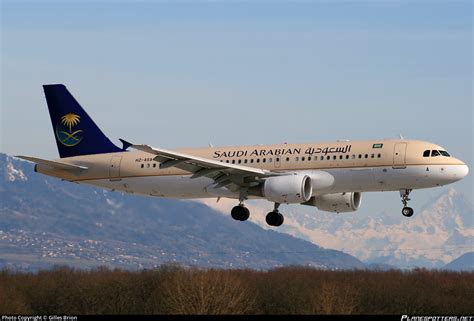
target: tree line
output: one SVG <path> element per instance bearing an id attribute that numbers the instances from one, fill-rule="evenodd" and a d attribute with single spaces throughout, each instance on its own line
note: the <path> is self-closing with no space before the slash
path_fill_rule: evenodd
<path id="1" fill-rule="evenodd" d="M 177 266 L 164 266 L 154 270 L 131 271 L 103 268 L 87 271 L 61 267 L 35 273 L 27 273 L 4 270 L 0 272 L 0 314 L 199 314 L 431 314 L 471 314 L 474 310 L 474 272 L 454 272 L 420 269 L 409 271 L 370 271 L 366 270 L 334 271 L 300 267 L 286 267 L 263 271 L 244 269 L 215 269 L 185 268 Z"/>

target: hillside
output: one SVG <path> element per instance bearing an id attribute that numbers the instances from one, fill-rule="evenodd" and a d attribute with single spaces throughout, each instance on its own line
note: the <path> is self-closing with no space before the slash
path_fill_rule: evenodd
<path id="1" fill-rule="evenodd" d="M 462 255 L 449 263 L 445 265 L 443 269 L 455 271 L 474 271 L 474 252 L 469 252 Z"/>
<path id="2" fill-rule="evenodd" d="M 449 262 L 469 251 L 473 251 L 474 233 L 474 208 L 471 202 L 460 192 L 451 187 L 441 191 L 433 189 L 433 195 L 437 195 L 408 219 L 400 215 L 398 207 L 385 209 L 380 212 L 367 212 L 363 207 L 357 212 L 338 215 L 300 206 L 290 206 L 285 209 L 285 224 L 279 228 L 279 231 L 307 240 L 325 247 L 340 250 L 359 258 L 370 266 L 394 266 L 400 268 L 413 268 L 417 267 L 436 268 L 441 268 Z M 268 208 L 268 204 L 264 202 L 254 202 L 251 206 L 252 213 L 261 215 L 252 215 L 251 220 L 265 228 L 264 213 Z M 217 204 L 210 201 L 204 201 L 207 205 L 220 211 L 226 216 L 234 202 L 224 200 Z"/>
<path id="3" fill-rule="evenodd" d="M 228 216 L 224 216 L 204 205 L 197 202 L 159 199 L 112 192 L 62 181 L 34 173 L 32 164 L 0 153 L 0 266 L 7 266 L 22 270 L 31 270 L 61 264 L 84 268 L 101 265 L 131 269 L 150 268 L 166 263 L 177 263 L 190 266 L 239 268 L 246 267 L 264 269 L 287 265 L 302 265 L 333 269 L 364 268 L 364 264 L 354 257 L 339 251 L 324 249 L 314 244 L 283 233 L 263 229 L 252 222 L 236 222 Z"/>

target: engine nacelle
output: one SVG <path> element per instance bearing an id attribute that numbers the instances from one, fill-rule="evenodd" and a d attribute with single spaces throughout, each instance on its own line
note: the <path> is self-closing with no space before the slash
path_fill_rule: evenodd
<path id="1" fill-rule="evenodd" d="M 263 196 L 270 201 L 278 203 L 303 203 L 309 201 L 312 195 L 312 187 L 311 178 L 307 175 L 297 174 L 299 175 L 291 175 L 270 177 L 265 180 L 262 191 Z"/>
<path id="2" fill-rule="evenodd" d="M 342 213 L 356 211 L 360 207 L 361 201 L 361 192 L 346 192 L 344 193 L 325 194 L 313 197 L 307 202 L 303 204 L 305 205 L 314 206 L 323 211 Z"/>

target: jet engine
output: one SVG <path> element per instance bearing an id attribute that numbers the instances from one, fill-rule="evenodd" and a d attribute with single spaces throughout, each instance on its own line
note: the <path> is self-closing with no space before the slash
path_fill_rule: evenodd
<path id="1" fill-rule="evenodd" d="M 356 211 L 359 207 L 361 203 L 361 192 L 345 192 L 343 193 L 325 194 L 313 197 L 307 202 L 302 204 L 305 205 L 314 206 L 323 211 L 342 213 Z"/>
<path id="2" fill-rule="evenodd" d="M 278 203 L 303 203 L 309 201 L 312 195 L 312 186 L 311 179 L 308 175 L 298 174 L 296 175 L 290 175 L 270 177 L 265 180 L 263 185 L 262 192 L 263 196 L 270 201 Z"/>

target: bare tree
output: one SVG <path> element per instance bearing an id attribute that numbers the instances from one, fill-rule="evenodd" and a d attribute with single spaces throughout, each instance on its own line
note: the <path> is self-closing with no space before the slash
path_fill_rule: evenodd
<path id="1" fill-rule="evenodd" d="M 254 302 L 254 299 L 247 286 L 240 281 L 237 277 L 233 276 L 231 271 L 222 271 L 212 270 L 208 271 L 196 270 L 192 270 L 186 271 L 182 270 L 175 273 L 168 279 L 163 282 L 162 287 L 162 300 L 167 313 L 176 314 L 243 314 L 250 310 Z"/>

